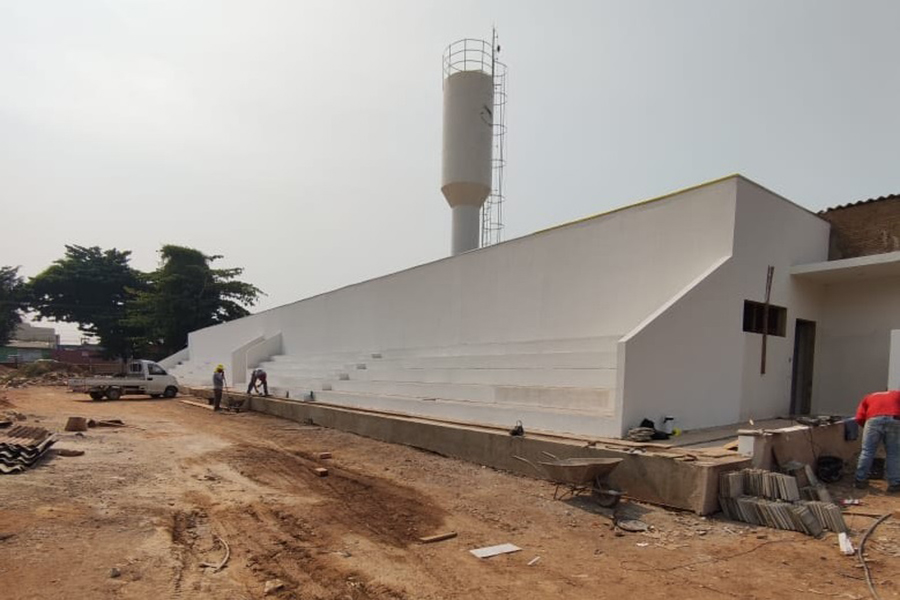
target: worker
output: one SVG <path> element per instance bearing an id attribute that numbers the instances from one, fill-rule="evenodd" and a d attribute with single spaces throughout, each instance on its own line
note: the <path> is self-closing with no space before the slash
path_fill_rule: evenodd
<path id="1" fill-rule="evenodd" d="M 879 446 L 884 443 L 886 457 L 885 464 L 885 472 L 888 483 L 887 493 L 900 493 L 900 390 L 888 390 L 867 395 L 861 400 L 854 418 L 860 426 L 864 426 L 861 449 L 855 475 L 855 486 L 860 489 L 866 488 L 872 463 Z"/>
<path id="2" fill-rule="evenodd" d="M 263 386 L 263 394 L 268 398 L 269 394 L 267 382 L 267 374 L 265 370 L 261 368 L 256 369 L 258 383 L 256 390 L 258 394 L 259 392 L 258 386 Z"/>
<path id="3" fill-rule="evenodd" d="M 214 411 L 219 411 L 224 387 L 225 387 L 226 383 L 225 370 L 223 364 L 218 364 L 213 375 L 213 382 L 214 402 L 213 400 Z"/>
<path id="4" fill-rule="evenodd" d="M 269 396 L 267 381 L 267 375 L 264 369 L 260 368 L 256 368 L 251 373 L 250 382 L 247 389 L 248 396 L 253 390 L 259 395 L 259 386 L 262 384 L 265 396 Z"/>
<path id="5" fill-rule="evenodd" d="M 257 386 L 258 374 L 259 369 L 255 369 L 252 370 L 249 383 L 247 389 L 246 394 L 250 395 L 252 391 L 256 390 L 258 394 Z"/>

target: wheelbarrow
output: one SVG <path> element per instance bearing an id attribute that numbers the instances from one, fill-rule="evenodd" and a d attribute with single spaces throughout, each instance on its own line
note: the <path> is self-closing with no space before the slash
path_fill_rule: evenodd
<path id="1" fill-rule="evenodd" d="M 608 477 L 624 459 L 618 458 L 576 458 L 560 459 L 546 451 L 542 453 L 554 460 L 548 461 L 540 461 L 537 466 L 527 459 L 517 456 L 513 457 L 527 463 L 556 484 L 554 495 L 554 500 L 561 500 L 588 492 L 596 503 L 607 508 L 615 507 L 621 499 L 622 492 L 612 489 L 607 483 Z"/>

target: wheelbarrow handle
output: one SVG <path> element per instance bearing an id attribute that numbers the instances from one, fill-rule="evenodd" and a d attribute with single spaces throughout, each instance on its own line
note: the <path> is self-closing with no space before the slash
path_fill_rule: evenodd
<path id="1" fill-rule="evenodd" d="M 544 472 L 531 461 L 523 457 L 516 455 L 511 455 L 515 459 L 524 462 L 528 464 L 538 472 L 539 474 L 544 475 Z"/>

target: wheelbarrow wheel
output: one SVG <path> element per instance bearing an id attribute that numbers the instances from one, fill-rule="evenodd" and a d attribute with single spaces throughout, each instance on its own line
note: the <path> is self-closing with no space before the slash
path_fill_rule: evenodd
<path id="1" fill-rule="evenodd" d="M 591 492 L 592 499 L 600 506 L 606 508 L 613 508 L 618 504 L 622 496 L 622 492 L 608 488 L 601 480 L 599 476 L 592 487 Z"/>
<path id="2" fill-rule="evenodd" d="M 599 506 L 606 508 L 613 508 L 618 504 L 622 496 L 621 492 L 614 490 L 595 489 L 592 490 L 592 498 Z"/>

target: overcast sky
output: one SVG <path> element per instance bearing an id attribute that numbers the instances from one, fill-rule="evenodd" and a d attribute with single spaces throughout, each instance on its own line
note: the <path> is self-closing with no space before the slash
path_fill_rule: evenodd
<path id="1" fill-rule="evenodd" d="M 506 237 L 510 238 L 738 171 L 812 210 L 900 191 L 900 2 L 811 0 L 555 2 L 306 1 L 0 0 L 0 265 L 21 265 L 23 275 L 33 276 L 63 254 L 65 243 L 132 249 L 134 267 L 151 271 L 163 243 L 183 244 L 226 257 L 220 265 L 245 267 L 244 278 L 268 293 L 258 308 L 267 308 L 448 255 L 451 214 L 440 192 L 441 110 L 441 54 L 447 44 L 461 37 L 488 37 L 496 23 L 509 76 Z"/>

